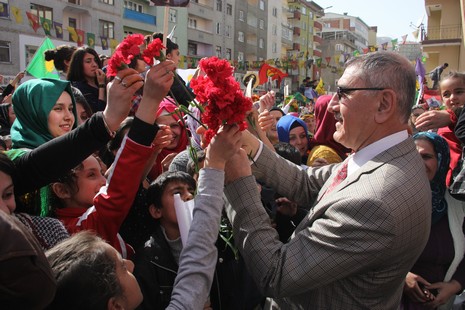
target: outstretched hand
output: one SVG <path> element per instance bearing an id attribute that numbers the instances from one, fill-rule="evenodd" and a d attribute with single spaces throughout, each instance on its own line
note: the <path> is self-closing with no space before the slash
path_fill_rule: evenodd
<path id="1" fill-rule="evenodd" d="M 116 131 L 119 127 L 122 121 L 127 117 L 132 105 L 132 97 L 135 92 L 143 86 L 143 80 L 139 73 L 135 70 L 130 68 L 119 71 L 114 80 L 108 84 L 107 95 L 107 104 L 103 114 L 106 122 L 108 126 L 112 131 Z"/>
<path id="2" fill-rule="evenodd" d="M 444 110 L 430 110 L 432 111 L 427 111 L 418 116 L 415 123 L 415 127 L 420 130 L 425 131 L 448 126 L 453 123 L 451 122 L 449 113 Z"/>
<path id="3" fill-rule="evenodd" d="M 232 125 L 224 125 L 220 128 L 218 132 L 213 138 L 207 148 L 206 153 L 205 163 L 205 167 L 215 168 L 220 170 L 224 170 L 227 161 L 240 149 L 242 142 L 242 133 L 239 129 L 239 127 L 236 123 Z"/>
<path id="4" fill-rule="evenodd" d="M 230 158 L 226 164 L 225 169 L 225 184 L 228 184 L 242 177 L 252 175 L 251 167 L 249 161 L 248 156 L 244 149 L 241 149 L 237 152 Z"/>

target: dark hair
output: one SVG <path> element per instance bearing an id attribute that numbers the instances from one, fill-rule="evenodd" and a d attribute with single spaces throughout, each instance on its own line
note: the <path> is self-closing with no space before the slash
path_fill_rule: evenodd
<path id="1" fill-rule="evenodd" d="M 302 158 L 300 153 L 298 149 L 290 144 L 285 142 L 279 142 L 274 145 L 277 154 L 286 159 L 292 162 L 297 165 L 300 165 L 302 162 Z"/>
<path id="2" fill-rule="evenodd" d="M 124 137 L 127 133 L 128 129 L 132 126 L 134 119 L 134 117 L 127 117 L 120 125 L 118 129 L 115 134 L 114 138 L 109 141 L 107 145 L 107 147 L 110 152 L 117 151 L 120 147 L 122 143 Z"/>
<path id="3" fill-rule="evenodd" d="M 55 276 L 57 283 L 57 289 L 55 297 L 48 309 L 93 309 L 98 310 L 107 309 L 108 301 L 113 297 L 118 297 L 123 295 L 123 290 L 119 281 L 116 270 L 116 263 L 107 250 L 109 248 L 101 246 L 106 242 L 89 231 L 82 231 L 74 235 L 60 243 L 45 253 Z"/>
<path id="4" fill-rule="evenodd" d="M 185 172 L 181 171 L 167 171 L 158 176 L 150 185 L 147 190 L 146 199 L 148 207 L 152 204 L 157 208 L 162 208 L 163 206 L 161 200 L 163 194 L 165 189 L 168 184 L 174 182 L 178 182 L 186 184 L 195 190 L 196 188 L 196 183 L 192 176 Z"/>
<path id="5" fill-rule="evenodd" d="M 445 64 L 442 66 L 447 67 L 450 65 L 448 63 L 443 63 Z"/>
<path id="6" fill-rule="evenodd" d="M 73 86 L 71 86 L 72 91 L 76 104 L 81 104 L 83 107 L 89 118 L 92 116 L 93 112 L 91 108 L 86 99 L 82 93 L 79 89 Z"/>
<path id="7" fill-rule="evenodd" d="M 89 53 L 93 55 L 96 63 L 101 70 L 102 66 L 102 63 L 97 52 L 93 49 L 89 47 L 85 48 L 86 47 L 79 47 L 73 54 L 67 75 L 67 80 L 73 82 L 85 81 L 84 70 L 83 71 L 84 62 L 83 64 L 85 54 Z"/>
<path id="8" fill-rule="evenodd" d="M 167 38 L 166 43 L 166 54 L 168 54 L 175 50 L 179 49 L 179 45 L 173 42 L 171 39 Z M 159 39 L 163 42 L 163 33 L 153 33 L 152 38 L 154 39 L 158 38 Z"/>
<path id="9" fill-rule="evenodd" d="M 65 61 L 70 61 L 74 52 L 78 49 L 74 46 L 66 45 L 61 45 L 54 49 L 49 49 L 44 52 L 46 62 L 47 61 L 51 61 L 53 59 L 55 68 L 61 71 L 65 72 L 67 71 L 67 67 L 65 63 Z"/>
<path id="10" fill-rule="evenodd" d="M 12 160 L 3 152 L 0 152 L 0 171 L 11 177 L 14 185 L 16 178 L 16 167 Z M 5 144 L 5 140 L 4 142 L 3 137 L 1 141 Z M 5 145 L 5 149 L 6 149 L 6 145 Z"/>

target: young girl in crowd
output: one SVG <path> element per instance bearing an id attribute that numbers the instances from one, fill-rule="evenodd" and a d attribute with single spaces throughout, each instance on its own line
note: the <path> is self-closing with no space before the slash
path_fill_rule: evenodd
<path id="1" fill-rule="evenodd" d="M 51 185 L 51 189 L 56 200 L 52 207 L 54 213 L 63 222 L 70 233 L 75 233 L 82 230 L 93 230 L 119 251 L 124 258 L 130 257 L 134 250 L 122 240 L 118 233 L 122 223 L 126 217 L 133 202 L 142 179 L 147 161 L 153 154 L 155 147 L 152 143 L 158 130 L 158 126 L 154 125 L 159 103 L 167 93 L 173 79 L 172 73 L 174 66 L 172 62 L 164 62 L 150 69 L 146 82 L 145 93 L 128 134 L 125 138 L 113 164 L 113 169 L 108 178 L 106 186 L 99 162 L 92 155 L 84 161 L 58 182 Z M 140 75 L 138 83 L 142 82 Z M 124 83 L 117 80 L 116 83 Z"/>
<path id="2" fill-rule="evenodd" d="M 64 80 L 66 77 L 73 53 L 76 51 L 76 47 L 69 45 L 61 45 L 54 49 L 51 49 L 44 52 L 45 60 L 49 61 L 53 60 L 54 66 L 58 70 L 60 74 L 60 78 Z"/>
<path id="3" fill-rule="evenodd" d="M 463 258 L 465 251 L 464 221 L 465 213 L 465 203 L 451 197 L 446 188 L 446 176 L 449 166 L 449 150 L 447 142 L 437 134 L 430 132 L 420 132 L 413 136 L 418 151 L 424 161 L 427 175 L 430 182 L 432 193 L 432 209 L 431 230 L 429 238 L 424 250 L 406 277 L 404 287 L 404 293 L 402 304 L 404 310 L 417 309 L 436 309 L 438 306 L 448 304 L 444 309 L 452 309 L 452 304 L 456 295 L 462 291 L 465 283 L 465 262 Z"/>
<path id="4" fill-rule="evenodd" d="M 105 107 L 105 97 L 106 79 L 105 74 L 102 70 L 101 60 L 100 60 L 99 56 L 95 50 L 89 47 L 85 48 L 81 47 L 74 52 L 67 75 L 67 79 L 76 87 L 80 90 L 91 107 L 93 112 L 103 111 Z"/>

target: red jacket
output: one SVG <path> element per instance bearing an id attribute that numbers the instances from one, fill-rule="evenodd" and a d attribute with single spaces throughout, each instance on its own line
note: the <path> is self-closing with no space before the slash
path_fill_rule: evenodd
<path id="1" fill-rule="evenodd" d="M 151 156 L 154 148 L 139 144 L 126 137 L 115 160 L 114 169 L 107 180 L 107 185 L 102 187 L 97 195 L 94 199 L 94 206 L 88 209 L 84 208 L 76 208 L 70 207 L 56 210 L 57 217 L 61 220 L 71 235 L 72 234 L 84 230 L 93 230 L 102 238 L 119 251 L 124 258 L 130 257 L 134 252 L 131 246 L 125 243 L 119 235 L 118 232 L 132 205 L 139 186 L 147 159 Z"/>

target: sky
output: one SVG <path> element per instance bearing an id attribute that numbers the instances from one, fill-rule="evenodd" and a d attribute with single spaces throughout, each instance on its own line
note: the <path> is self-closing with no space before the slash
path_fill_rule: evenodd
<path id="1" fill-rule="evenodd" d="M 407 41 L 416 41 L 412 34 L 415 30 L 415 26 L 410 26 L 411 24 L 418 26 L 421 22 L 426 23 L 427 19 L 424 0 L 377 0 L 373 1 L 351 0 L 314 0 L 315 3 L 324 8 L 326 13 L 333 13 L 342 14 L 346 12 L 351 16 L 355 16 L 361 19 L 369 26 L 378 26 L 377 37 L 390 37 L 393 39 L 398 38 L 400 41 L 404 35 L 408 34 Z"/>

